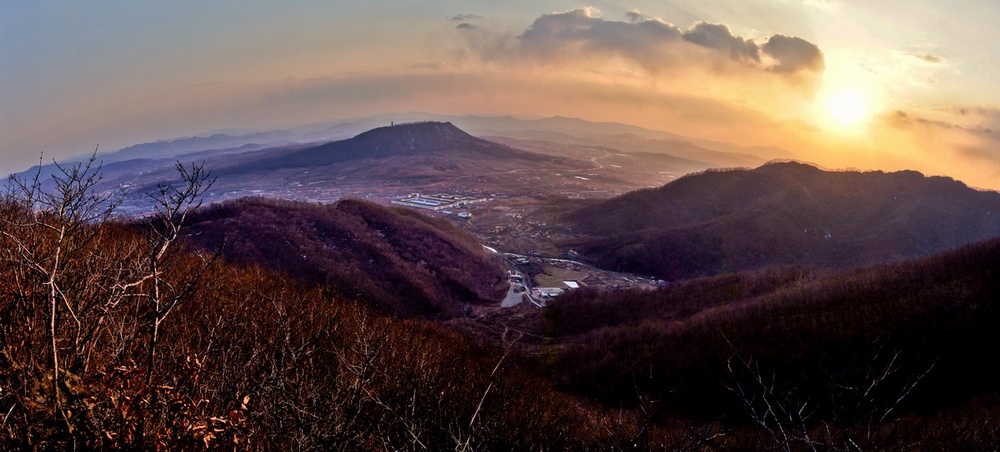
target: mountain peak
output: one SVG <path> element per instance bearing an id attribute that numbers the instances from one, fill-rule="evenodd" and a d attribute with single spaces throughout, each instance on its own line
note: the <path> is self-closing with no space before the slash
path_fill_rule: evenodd
<path id="1" fill-rule="evenodd" d="M 409 153 L 406 151 L 422 151 L 447 150 L 467 146 L 471 144 L 481 145 L 484 141 L 470 135 L 449 122 L 437 122 L 429 121 L 411 123 L 397 124 L 376 128 L 362 133 L 349 140 L 365 146 L 370 146 L 374 149 L 387 149 L 391 151 Z"/>
<path id="2" fill-rule="evenodd" d="M 778 171 L 797 171 L 813 173 L 821 172 L 822 170 L 814 164 L 793 160 L 772 160 L 757 168 L 753 171 L 761 172 Z"/>
<path id="3" fill-rule="evenodd" d="M 253 163 L 252 167 L 270 169 L 285 167 L 300 167 L 331 164 L 346 161 L 369 158 L 379 159 L 393 157 L 448 153 L 458 153 L 464 156 L 476 155 L 507 159 L 514 158 L 536 160 L 542 156 L 512 149 L 508 147 L 472 136 L 449 122 L 437 122 L 430 121 L 388 125 L 369 130 L 349 139 L 329 143 L 296 151 Z"/>
<path id="4" fill-rule="evenodd" d="M 466 133 L 452 123 L 447 121 L 415 121 L 417 122 L 392 123 L 388 126 L 378 127 L 359 134 L 362 135 L 379 132 L 390 132 L 395 131 L 402 132 L 425 131 L 437 131 L 443 133 L 459 133 L 464 134 Z"/>

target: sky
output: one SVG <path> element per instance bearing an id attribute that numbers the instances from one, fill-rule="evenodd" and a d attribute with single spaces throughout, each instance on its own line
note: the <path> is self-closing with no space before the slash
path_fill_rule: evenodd
<path id="1" fill-rule="evenodd" d="M 46 161 L 100 150 L 110 151 L 134 144 L 232 129 L 277 129 L 385 113 L 423 112 L 458 115 L 567 116 L 629 124 L 747 146 L 777 146 L 827 168 L 908 169 L 953 177 L 979 188 L 1000 189 L 1000 48 L 992 43 L 1000 41 L 1000 3 L 964 0 L 803 0 L 553 1 L 419 0 L 357 2 L 240 0 L 147 2 L 121 1 L 69 2 L 0 0 L 0 172 L 20 171 L 37 162 L 42 152 Z"/>

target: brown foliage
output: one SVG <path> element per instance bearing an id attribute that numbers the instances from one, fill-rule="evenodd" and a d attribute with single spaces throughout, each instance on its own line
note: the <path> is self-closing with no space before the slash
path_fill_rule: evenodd
<path id="1" fill-rule="evenodd" d="M 582 291 L 556 299 L 545 314 L 546 335 L 565 338 L 552 346 L 554 372 L 562 387 L 615 404 L 639 404 L 642 394 L 650 394 L 675 411 L 706 420 L 727 417 L 751 421 L 742 414 L 752 406 L 760 413 L 787 413 L 808 406 L 801 417 L 788 416 L 803 433 L 820 424 L 837 432 L 829 442 L 864 429 L 870 448 L 916 439 L 894 437 L 891 420 L 906 413 L 928 413 L 960 406 L 975 397 L 996 398 L 1000 368 L 991 357 L 1000 332 L 1000 241 L 992 240 L 926 259 L 838 273 L 786 270 L 715 277 L 674 284 L 654 292 L 603 293 Z M 770 411 L 746 402 L 751 399 L 759 402 L 768 397 L 774 402 Z M 935 424 L 932 429 L 946 431 L 948 426 Z M 949 412 L 963 419 L 960 408 Z"/>
<path id="2" fill-rule="evenodd" d="M 637 191 L 572 212 L 567 219 L 582 236 L 565 243 L 605 267 L 653 275 L 663 279 L 675 280 L 784 265 L 801 265 L 843 268 L 925 256 L 1000 235 L 1000 193 L 976 191 L 959 182 L 944 177 L 926 177 L 910 170 L 892 173 L 847 171 L 834 173 L 796 162 L 770 163 L 755 169 L 719 170 L 685 176 L 660 188 Z"/>
<path id="3" fill-rule="evenodd" d="M 496 300 L 506 288 L 503 282 L 503 270 L 498 261 L 487 254 L 474 238 L 443 220 L 436 220 L 406 209 L 385 207 L 359 200 L 344 200 L 332 205 L 247 198 L 213 206 L 200 212 L 192 218 L 189 237 L 196 243 L 208 249 L 222 245 L 224 258 L 237 263 L 254 263 L 278 270 L 306 283 L 324 285 L 340 296 L 366 300 L 382 312 L 405 317 L 418 316 L 452 317 L 461 314 L 465 304 Z"/>
<path id="4" fill-rule="evenodd" d="M 557 394 L 544 382 L 502 362 L 502 350 L 478 347 L 455 332 L 419 320 L 402 321 L 380 316 L 364 305 L 335 297 L 254 266 L 234 267 L 217 263 L 205 269 L 202 256 L 181 248 L 158 276 L 165 287 L 183 287 L 196 272 L 200 276 L 160 329 L 156 361 L 148 361 L 150 308 L 142 283 L 108 304 L 108 294 L 122 281 L 132 281 L 130 271 L 143 268 L 148 242 L 130 226 L 107 222 L 82 226 L 95 236 L 66 264 L 64 292 L 73 309 L 59 308 L 54 339 L 60 349 L 61 371 L 53 383 L 44 353 L 48 344 L 45 282 L 12 256 L 10 238 L 25 239 L 40 232 L 18 221 L 36 215 L 6 201 L 2 206 L 5 260 L 0 261 L 0 440 L 6 447 L 54 449 L 81 448 L 185 449 L 206 448 L 251 450 L 316 449 L 366 450 L 381 449 L 577 449 L 614 443 L 614 436 L 595 426 L 605 422 L 570 398 Z M 51 411 L 47 395 L 53 391 L 59 396 L 59 413 Z M 38 240 L 39 253 L 45 252 L 48 240 Z"/>

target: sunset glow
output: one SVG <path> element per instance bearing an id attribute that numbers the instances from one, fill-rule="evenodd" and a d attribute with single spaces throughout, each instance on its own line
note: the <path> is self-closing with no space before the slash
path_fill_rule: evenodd
<path id="1" fill-rule="evenodd" d="M 995 450 L 1000 442 L 1000 274 L 1000 13 L 1000 0 L 378 0 L 350 1 L 198 0 L 0 0 L 0 452 L 11 450 L 554 450 Z"/>
<path id="2" fill-rule="evenodd" d="M 697 1 L 577 4 L 547 2 L 518 5 L 480 1 L 455 3 L 435 0 L 426 2 L 319 3 L 289 7 L 268 2 L 214 3 L 164 2 L 154 5 L 117 1 L 85 6 L 50 3 L 8 3 L 0 7 L 0 171 L 9 172 L 27 168 L 44 151 L 47 158 L 66 158 L 96 146 L 109 152 L 138 143 L 231 130 L 269 130 L 403 112 L 523 117 L 562 116 L 628 124 L 742 146 L 779 147 L 805 160 L 832 166 L 916 170 L 955 177 L 980 187 L 1000 188 L 1000 138 L 984 131 L 1000 129 L 1000 89 L 997 85 L 1000 47 L 981 45 L 995 34 L 991 18 L 1000 17 L 1000 7 L 989 3 L 957 9 L 942 1 L 855 3 L 837 1 L 739 2 L 722 9 Z M 865 136 L 845 149 L 837 139 Z M 867 156 L 865 161 L 848 161 L 847 155 Z"/>
<path id="3" fill-rule="evenodd" d="M 864 98 L 860 93 L 851 91 L 842 91 L 831 95 L 827 100 L 827 107 L 833 118 L 842 126 L 856 126 L 869 118 L 871 114 L 868 104 Z"/>

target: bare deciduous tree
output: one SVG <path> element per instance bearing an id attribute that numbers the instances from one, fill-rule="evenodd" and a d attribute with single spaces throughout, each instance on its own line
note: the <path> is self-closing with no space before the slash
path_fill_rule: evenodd
<path id="1" fill-rule="evenodd" d="M 751 420 L 782 450 L 793 450 L 803 445 L 811 450 L 863 450 L 865 445 L 874 445 L 879 449 L 879 430 L 901 406 L 914 389 L 935 367 L 934 362 L 925 368 L 907 370 L 902 364 L 902 351 L 887 353 L 884 342 L 876 341 L 872 344 L 872 353 L 863 361 L 867 364 L 851 375 L 835 377 L 834 373 L 825 369 L 827 395 L 813 401 L 802 395 L 804 391 L 787 381 L 781 381 L 776 373 L 764 371 L 759 362 L 736 353 L 727 360 L 726 364 L 733 383 L 729 389 L 737 396 Z M 817 435 L 810 435 L 810 429 L 818 425 L 827 427 Z M 820 420 L 820 411 L 827 420 Z"/>
<path id="2" fill-rule="evenodd" d="M 80 305 L 72 299 L 77 295 L 65 289 L 74 283 L 73 278 L 81 276 L 69 270 L 77 255 L 101 233 L 94 225 L 104 223 L 122 201 L 122 197 L 110 192 L 99 193 L 94 189 L 101 179 L 101 164 L 96 163 L 96 149 L 89 159 L 69 167 L 53 162 L 57 172 L 52 176 L 53 188 L 45 189 L 41 161 L 33 177 L 27 179 L 12 175 L 9 179 L 7 199 L 22 208 L 23 215 L 2 231 L 9 244 L 7 251 L 24 269 L 41 277 L 46 288 L 50 365 L 50 401 L 53 415 L 68 422 L 68 415 L 63 411 L 59 388 L 62 383 L 60 349 L 58 341 L 61 312 L 65 312 L 79 327 L 82 323 L 77 309 Z"/>
<path id="3" fill-rule="evenodd" d="M 110 219 L 126 195 L 115 190 L 101 190 L 102 170 L 95 151 L 89 158 L 77 164 L 65 165 L 53 162 L 54 174 L 47 180 L 41 163 L 30 177 L 10 176 L 3 201 L 5 209 L 0 226 L 0 256 L 13 272 L 17 303 L 22 303 L 28 337 L 41 329 L 32 326 L 44 316 L 47 365 L 29 365 L 45 377 L 25 376 L 25 388 L 40 387 L 45 391 L 51 421 L 73 441 L 82 419 L 80 410 L 90 410 L 93 405 L 80 399 L 86 391 L 78 374 L 86 370 L 93 354 L 127 358 L 141 319 L 130 325 L 122 307 L 131 312 L 148 312 L 150 331 L 146 380 L 148 388 L 154 374 L 156 345 L 161 324 L 174 308 L 194 287 L 215 256 L 203 257 L 202 264 L 193 270 L 186 267 L 167 276 L 165 270 L 174 263 L 171 254 L 187 216 L 201 205 L 202 197 L 214 181 L 200 164 L 186 167 L 178 162 L 179 184 L 160 183 L 156 194 L 149 194 L 154 200 L 154 214 L 140 224 L 146 232 L 146 243 L 115 238 L 115 232 L 128 226 Z M 19 368 L 25 368 L 7 352 L 8 359 Z M 122 303 L 126 300 L 138 300 L 138 303 Z M 34 346 L 41 347 L 39 336 Z"/>
<path id="4" fill-rule="evenodd" d="M 147 362 L 146 385 L 151 384 L 154 373 L 157 343 L 159 339 L 161 325 L 181 300 L 190 292 L 209 266 L 219 255 L 218 251 L 210 257 L 202 257 L 203 265 L 178 286 L 173 286 L 162 277 L 164 268 L 172 258 L 170 254 L 189 214 L 202 205 L 204 193 L 211 188 L 216 179 L 204 170 L 204 164 L 192 164 L 189 168 L 178 161 L 175 166 L 180 177 L 180 185 L 164 182 L 158 183 L 156 192 L 147 194 L 154 203 L 154 213 L 148 220 L 145 229 L 149 248 L 147 272 L 143 279 L 149 282 L 149 291 L 147 295 L 150 303 L 150 339 Z"/>

